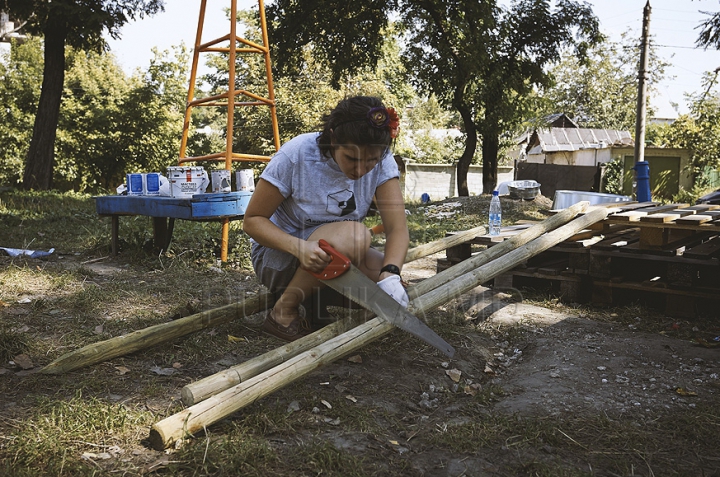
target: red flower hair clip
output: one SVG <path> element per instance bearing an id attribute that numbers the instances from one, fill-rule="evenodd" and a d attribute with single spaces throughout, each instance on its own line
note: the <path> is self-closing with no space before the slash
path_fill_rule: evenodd
<path id="1" fill-rule="evenodd" d="M 391 138 L 396 138 L 399 131 L 399 117 L 394 108 L 376 107 L 370 109 L 367 115 L 368 122 L 373 127 L 377 129 L 382 129 L 386 128 L 389 130 Z"/>
<path id="2" fill-rule="evenodd" d="M 390 131 L 391 138 L 395 139 L 399 132 L 399 126 L 400 122 L 399 117 L 394 108 L 387 108 L 389 118 L 388 127 Z"/>

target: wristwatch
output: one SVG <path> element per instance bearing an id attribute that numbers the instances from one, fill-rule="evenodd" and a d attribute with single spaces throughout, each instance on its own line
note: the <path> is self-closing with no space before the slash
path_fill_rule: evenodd
<path id="1" fill-rule="evenodd" d="M 381 274 L 385 272 L 392 273 L 392 274 L 401 275 L 401 274 L 400 270 L 398 266 L 393 264 L 388 264 L 381 268 L 380 273 Z"/>

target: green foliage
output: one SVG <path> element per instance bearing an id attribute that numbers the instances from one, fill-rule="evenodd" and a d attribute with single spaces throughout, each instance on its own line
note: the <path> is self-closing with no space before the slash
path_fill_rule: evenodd
<path id="1" fill-rule="evenodd" d="M 461 113 L 468 138 L 467 147 L 458 167 L 469 165 L 475 151 L 476 130 L 482 141 L 484 193 L 495 187 L 499 151 L 502 146 L 502 133 L 515 128 L 525 116 L 531 104 L 527 99 L 533 95 L 534 88 L 549 83 L 549 77 L 544 69 L 555 61 L 562 47 L 572 46 L 581 57 L 590 45 L 599 39 L 598 22 L 588 7 L 575 2 L 564 2 L 553 12 L 548 1 L 516 1 L 506 10 L 493 1 L 449 3 L 441 2 L 409 2 L 401 14 L 407 30 L 407 51 L 403 58 L 412 74 L 413 81 L 421 90 L 434 93 L 442 104 L 452 106 Z M 463 179 L 458 173 L 459 186 Z"/>
<path id="2" fill-rule="evenodd" d="M 61 190 L 96 191 L 100 188 L 109 186 L 104 179 L 118 174 L 107 162 L 123 154 L 119 149 L 124 133 L 119 126 L 123 112 L 123 98 L 128 94 L 129 86 L 121 70 L 111 56 L 71 49 L 68 49 L 68 70 L 65 76 L 65 84 L 55 146 L 54 186 Z"/>
<path id="3" fill-rule="evenodd" d="M 441 107 L 437 99 L 434 95 L 430 95 L 427 99 L 423 100 L 418 99 L 409 110 L 406 119 L 406 124 L 409 129 L 417 130 L 437 128 L 446 128 L 455 127 L 463 121 L 455 114 Z"/>
<path id="4" fill-rule="evenodd" d="M 184 47 L 177 47 L 173 53 L 156 51 L 148 70 L 127 78 L 112 56 L 68 48 L 66 73 L 55 147 L 54 185 L 56 189 L 95 193 L 113 189 L 124 181 L 125 172 L 161 170 L 177 162 L 187 88 L 188 53 Z M 39 39 L 32 38 L 22 44 L 14 44 L 7 62 L 0 62 L 0 109 L 4 111 L 8 120 L 0 122 L 0 184 L 15 185 L 20 182 L 32 134 L 34 118 L 42 82 L 42 45 Z M 201 151 L 209 147 L 198 143 L 194 149 Z"/>
<path id="5" fill-rule="evenodd" d="M 503 8 L 495 0 L 451 2 L 439 1 L 401 1 L 377 2 L 370 0 L 352 3 L 352 15 L 336 2 L 325 0 L 302 2 L 279 0 L 268 10 L 271 40 L 276 50 L 276 67 L 281 74 L 300 79 L 308 64 L 303 48 L 311 46 L 315 59 L 332 70 L 332 86 L 339 88 L 343 80 L 367 67 L 373 68 L 379 63 L 384 43 L 397 40 L 382 32 L 391 15 L 398 20 L 403 48 L 400 57 L 412 84 L 425 96 L 434 95 L 444 108 L 452 108 L 461 116 L 467 139 L 458 166 L 458 182 L 461 195 L 467 195 L 466 171 L 475 154 L 479 129 L 483 141 L 483 162 L 486 188 L 495 186 L 498 152 L 502 144 L 500 135 L 519 122 L 530 105 L 527 100 L 535 87 L 549 81 L 544 69 L 556 59 L 562 46 L 571 45 L 580 56 L 599 38 L 598 23 L 587 5 L 569 0 L 552 9 L 550 1 L 525 0 L 513 2 L 510 9 Z"/>
<path id="6" fill-rule="evenodd" d="M 22 43 L 12 42 L 10 56 L 0 59 L 0 116 L 2 120 L 0 124 L 0 185 L 15 185 L 21 181 L 23 166 L 32 134 L 34 120 L 42 79 L 42 54 L 40 48 L 40 39 L 32 37 Z"/>
<path id="7" fill-rule="evenodd" d="M 712 186 L 713 175 L 707 172 L 720 170 L 720 95 L 717 90 L 717 73 L 714 74 L 706 74 L 703 80 L 704 92 L 688 95 L 690 106 L 690 113 L 681 116 L 671 124 L 654 128 L 648 133 L 648 137 L 654 144 L 669 147 L 686 148 L 691 154 L 690 168 L 695 180 L 695 184 L 700 190 Z"/>
<path id="8" fill-rule="evenodd" d="M 3 0 L 2 9 L 12 17 L 26 22 L 23 28 L 26 32 L 36 35 L 46 35 L 49 29 L 62 30 L 68 46 L 100 52 L 107 47 L 102 36 L 106 31 L 114 38 L 118 38 L 121 27 L 130 20 L 154 14 L 163 9 L 163 0 L 112 0 L 108 1 L 94 0 L 79 2 L 75 0 Z"/>
<path id="9" fill-rule="evenodd" d="M 406 158 L 410 158 L 418 163 L 433 164 L 452 164 L 462 155 L 464 148 L 464 136 L 460 136 L 450 133 L 446 134 L 441 130 L 459 130 L 458 124 L 462 123 L 461 119 L 456 114 L 440 106 L 435 96 L 431 95 L 428 99 L 416 98 L 412 105 L 407 108 L 403 121 L 403 127 L 405 131 L 401 134 L 396 142 L 394 152 Z M 479 162 L 479 153 L 475 159 L 473 162 Z"/>
<path id="10" fill-rule="evenodd" d="M 623 34 L 621 42 L 604 41 L 589 49 L 587 58 L 581 59 L 568 51 L 564 52 L 559 63 L 552 66 L 549 70 L 553 82 L 539 93 L 541 98 L 537 117 L 543 117 L 555 113 L 564 113 L 576 121 L 581 127 L 623 130 L 634 130 L 636 114 L 637 82 L 637 68 L 640 52 L 635 41 Z M 648 96 L 656 93 L 655 85 L 662 81 L 668 63 L 658 57 L 655 48 L 651 46 L 649 59 L 648 82 Z M 647 114 L 652 116 L 653 112 L 650 107 Z"/>
<path id="11" fill-rule="evenodd" d="M 328 112 L 344 97 L 360 94 L 379 96 L 389 106 L 395 107 L 402 115 L 406 105 L 414 98 L 414 91 L 404 80 L 403 71 L 398 54 L 398 45 L 394 42 L 386 42 L 380 52 L 381 57 L 375 69 L 368 66 L 355 69 L 352 76 L 343 77 L 343 82 L 339 89 L 333 88 L 333 70 L 317 59 L 317 51 L 309 45 L 298 47 L 295 53 L 302 63 L 302 78 L 287 74 L 274 77 L 274 91 L 276 102 L 281 144 L 300 134 L 318 130 L 322 116 Z M 261 107 L 236 108 L 233 121 L 234 131 L 233 150 L 249 154 L 270 155 L 275 152 L 269 110 Z M 240 54 L 236 60 L 236 88 L 267 97 L 267 82 L 264 62 L 260 55 Z M 226 54 L 211 55 L 207 63 L 214 70 L 203 78 L 207 88 L 206 95 L 215 95 L 227 92 L 228 58 Z M 253 11 L 242 11 L 237 14 L 243 37 L 258 43 L 262 42 L 258 15 Z M 277 46 L 273 46 L 271 54 L 283 56 Z M 218 131 L 225 131 L 225 126 L 215 122 Z M 252 164 L 255 169 L 262 169 L 263 164 Z M 404 118 L 401 136 L 405 129 Z"/>
<path id="12" fill-rule="evenodd" d="M 720 12 L 702 12 L 710 17 L 700 23 L 696 28 L 700 28 L 700 33 L 696 42 L 697 45 L 704 48 L 713 47 L 720 50 Z"/>
<path id="13" fill-rule="evenodd" d="M 415 160 L 416 162 L 424 164 L 452 164 L 461 156 L 464 148 L 464 141 L 462 137 L 456 137 L 449 135 L 439 135 L 431 130 L 415 130 L 405 136 L 402 147 L 398 147 L 395 152 L 401 155 Z"/>
<path id="14" fill-rule="evenodd" d="M 174 52 L 153 50 L 154 56 L 147 71 L 140 75 L 136 74 L 131 80 L 131 88 L 122 104 L 122 116 L 120 125 L 122 136 L 118 149 L 118 154 L 109 159 L 114 162 L 106 165 L 114 168 L 112 185 L 122 182 L 124 172 L 143 171 L 155 171 L 164 172 L 167 166 L 177 164 L 187 91 L 188 65 L 189 56 L 185 46 L 175 47 Z"/>
<path id="15" fill-rule="evenodd" d="M 624 164 L 623 158 L 617 158 L 605 165 L 605 171 L 603 181 L 603 192 L 613 194 L 623 194 Z"/>
<path id="16" fill-rule="evenodd" d="M 679 192 L 671 197 L 671 201 L 674 203 L 681 203 L 694 204 L 698 198 L 712 191 L 714 188 L 710 188 L 703 184 L 695 185 L 691 190 L 687 190 L 682 187 L 679 188 Z"/>
<path id="17" fill-rule="evenodd" d="M 395 5 L 394 1 L 370 1 L 342 2 L 322 0 L 308 0 L 301 2 L 290 0 L 278 0 L 267 6 L 268 33 L 273 45 L 273 53 L 278 76 L 303 77 L 307 59 L 303 46 L 314 45 L 313 56 L 321 63 L 331 67 L 331 86 L 339 90 L 345 78 L 356 74 L 369 66 L 373 68 L 381 60 L 384 37 L 383 30 L 389 25 L 388 16 Z"/>

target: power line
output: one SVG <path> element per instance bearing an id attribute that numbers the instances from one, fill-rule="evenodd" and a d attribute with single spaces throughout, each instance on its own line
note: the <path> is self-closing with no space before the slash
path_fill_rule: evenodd
<path id="1" fill-rule="evenodd" d="M 705 51 L 705 50 L 706 49 L 697 47 L 689 46 L 681 46 L 667 45 L 653 44 L 652 46 L 656 47 L 665 48 L 687 49 L 696 50 L 700 52 Z"/>

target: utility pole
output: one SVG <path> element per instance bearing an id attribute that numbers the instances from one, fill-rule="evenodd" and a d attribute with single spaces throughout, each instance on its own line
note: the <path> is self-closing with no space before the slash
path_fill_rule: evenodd
<path id="1" fill-rule="evenodd" d="M 646 202 L 651 200 L 649 177 L 649 165 L 644 156 L 645 148 L 646 104 L 647 103 L 646 94 L 647 73 L 648 67 L 649 33 L 650 18 L 651 10 L 650 1 L 648 0 L 644 8 L 643 15 L 643 23 L 640 58 L 638 76 L 638 87 L 634 153 L 635 159 L 636 193 L 638 202 Z"/>

